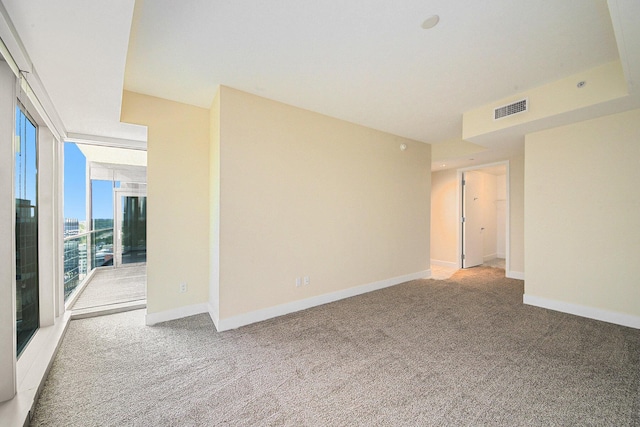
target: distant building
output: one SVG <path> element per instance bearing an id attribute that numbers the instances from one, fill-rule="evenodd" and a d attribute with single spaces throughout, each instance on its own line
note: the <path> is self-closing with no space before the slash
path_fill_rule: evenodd
<path id="1" fill-rule="evenodd" d="M 72 238 L 82 233 L 81 223 L 78 219 L 72 218 L 65 218 L 64 223 L 64 270 L 65 298 L 71 293 L 86 275 L 87 269 L 87 253 L 86 236 Z"/>
<path id="2" fill-rule="evenodd" d="M 64 221 L 64 237 L 68 237 L 73 236 L 79 234 L 79 222 L 77 218 L 65 218 Z"/>
<path id="3" fill-rule="evenodd" d="M 16 217 L 15 228 L 16 250 L 15 254 L 16 260 L 16 308 L 17 332 L 19 337 L 29 331 L 37 329 L 39 324 L 38 315 L 39 298 L 38 289 L 38 236 L 37 209 L 31 200 L 16 198 Z"/>

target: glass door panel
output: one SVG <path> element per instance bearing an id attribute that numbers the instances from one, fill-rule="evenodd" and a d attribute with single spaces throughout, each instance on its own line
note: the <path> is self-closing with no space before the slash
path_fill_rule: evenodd
<path id="1" fill-rule="evenodd" d="M 140 263 L 146 262 L 146 195 L 141 193 L 136 193 L 116 191 L 118 216 L 116 226 L 116 234 L 118 238 L 117 252 L 116 257 L 117 265 Z"/>

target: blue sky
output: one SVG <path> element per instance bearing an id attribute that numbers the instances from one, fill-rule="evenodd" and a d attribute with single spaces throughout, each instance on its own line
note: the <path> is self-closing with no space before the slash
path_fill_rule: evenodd
<path id="1" fill-rule="evenodd" d="M 19 138 L 19 142 L 16 148 L 15 163 L 16 173 L 15 182 L 15 197 L 19 199 L 30 200 L 33 206 L 36 201 L 36 178 L 37 174 L 36 167 L 37 163 L 36 142 L 36 128 L 26 117 L 22 112 L 19 107 L 16 107 L 16 133 Z"/>
<path id="2" fill-rule="evenodd" d="M 86 158 L 75 144 L 71 143 L 65 143 L 64 148 L 64 218 L 76 218 L 81 221 L 86 220 L 86 176 Z M 111 181 L 94 181 L 93 186 L 93 197 L 94 201 L 93 210 L 93 218 L 97 219 L 102 218 L 113 218 L 113 200 L 112 185 Z"/>
<path id="3" fill-rule="evenodd" d="M 86 198 L 85 193 L 85 181 L 86 159 L 82 153 L 75 144 L 69 143 L 65 143 L 64 148 L 64 218 L 76 218 L 82 221 L 86 219 L 85 208 L 85 202 Z"/>

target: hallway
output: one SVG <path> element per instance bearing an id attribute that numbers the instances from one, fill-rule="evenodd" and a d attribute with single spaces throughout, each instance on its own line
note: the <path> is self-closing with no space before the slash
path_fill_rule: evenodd
<path id="1" fill-rule="evenodd" d="M 459 269 L 437 265 L 431 265 L 431 270 L 432 274 L 431 278 L 435 280 L 447 280 Z M 505 270 L 506 259 L 502 258 L 495 258 L 485 262 L 481 265 L 487 267 L 499 268 Z"/>

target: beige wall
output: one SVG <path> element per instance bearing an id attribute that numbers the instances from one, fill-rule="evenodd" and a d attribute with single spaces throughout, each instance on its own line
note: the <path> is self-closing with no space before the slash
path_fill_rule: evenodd
<path id="1" fill-rule="evenodd" d="M 122 121 L 148 126 L 148 164 L 147 175 L 148 191 L 147 244 L 148 248 L 147 261 L 148 268 L 147 283 L 147 313 L 155 313 L 208 302 L 209 286 L 209 110 L 130 92 L 123 92 Z M 187 293 L 179 293 L 179 285 L 182 281 L 188 284 Z"/>
<path id="2" fill-rule="evenodd" d="M 210 138 L 209 161 L 210 173 L 209 177 L 210 199 L 209 215 L 210 225 L 210 240 L 209 244 L 210 256 L 210 262 L 209 266 L 210 274 L 209 300 L 211 317 L 217 325 L 219 321 L 220 299 L 219 301 L 220 255 L 219 251 L 220 247 L 220 91 L 218 90 L 214 98 L 210 111 Z"/>
<path id="3" fill-rule="evenodd" d="M 497 200 L 496 175 L 480 172 L 482 180 L 482 197 L 480 201 L 482 215 L 483 239 L 483 257 L 484 261 L 490 260 L 497 257 L 497 215 L 496 202 Z"/>
<path id="4" fill-rule="evenodd" d="M 496 178 L 496 213 L 497 217 L 496 222 L 496 251 L 499 258 L 506 258 L 506 212 L 507 188 L 506 175 L 498 175 Z"/>
<path id="5" fill-rule="evenodd" d="M 458 225 L 459 209 L 457 200 L 458 194 L 457 171 L 454 169 L 432 172 L 431 207 L 431 237 L 430 246 L 432 263 L 437 264 L 444 263 L 457 264 L 458 236 Z"/>
<path id="6" fill-rule="evenodd" d="M 507 268 L 507 275 L 514 278 L 525 279 L 525 237 L 524 233 L 525 227 L 525 167 L 524 154 L 510 158 L 509 164 L 509 177 L 508 181 L 509 189 L 509 254 Z"/>
<path id="7" fill-rule="evenodd" d="M 224 87 L 220 88 L 220 230 L 219 315 L 221 319 L 429 269 L 430 165 L 430 145 L 390 135 Z M 310 286 L 295 287 L 295 278 L 310 276 Z M 400 151 L 400 143 L 408 144 L 407 151 Z"/>
<path id="8" fill-rule="evenodd" d="M 528 135 L 525 142 L 526 204 L 526 267 L 525 298 L 534 297 L 634 316 L 640 316 L 640 264 L 637 259 L 640 248 L 640 228 L 637 223 L 640 210 L 640 193 L 637 188 L 640 178 L 640 109 Z"/>

